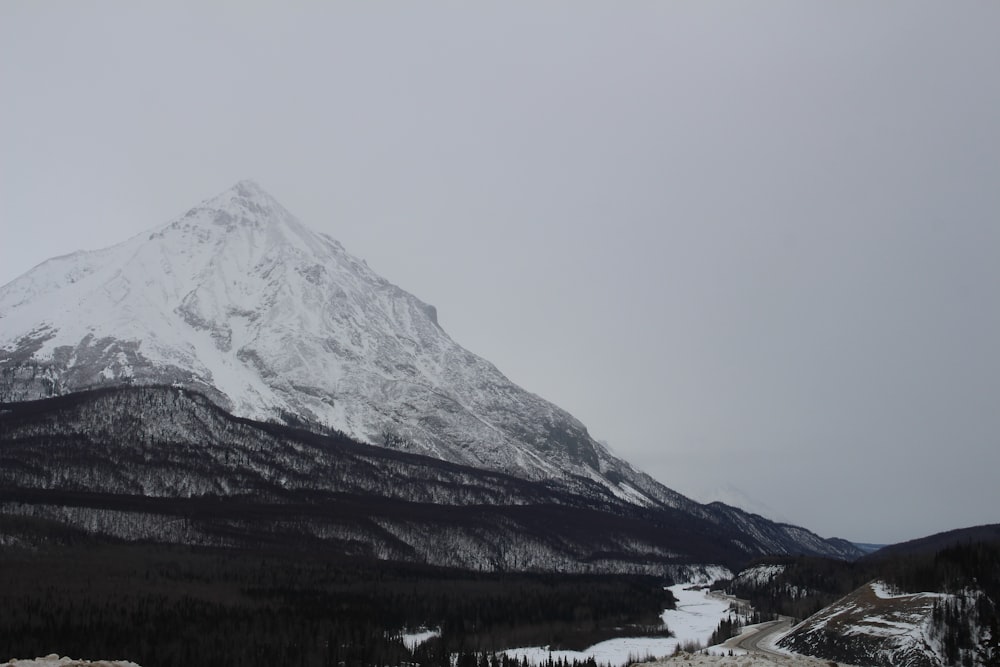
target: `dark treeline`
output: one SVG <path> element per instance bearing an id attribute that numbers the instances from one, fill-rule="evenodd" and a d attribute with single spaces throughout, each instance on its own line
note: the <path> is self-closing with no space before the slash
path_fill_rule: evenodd
<path id="1" fill-rule="evenodd" d="M 0 657 L 31 657 L 56 653 L 88 658 L 130 659 L 146 667 L 178 665 L 344 665 L 348 667 L 411 664 L 451 666 L 450 655 L 460 655 L 460 663 L 493 666 L 492 652 L 516 646 L 552 644 L 553 648 L 580 648 L 607 637 L 635 631 L 636 626 L 658 629 L 661 610 L 673 600 L 660 579 L 639 576 L 491 575 L 406 564 L 338 559 L 291 551 L 257 552 L 130 544 L 107 544 L 80 538 L 77 543 L 34 550 L 0 548 Z M 409 652 L 400 639 L 401 630 L 421 627 L 441 628 L 441 636 Z M 496 657 L 496 667 L 513 667 L 517 661 Z"/>
<path id="2" fill-rule="evenodd" d="M 933 622 L 940 629 L 944 653 L 950 664 L 964 664 L 970 660 L 970 651 L 975 645 L 977 638 L 972 635 L 971 618 L 981 627 L 989 628 L 989 642 L 983 654 L 992 658 L 987 664 L 1000 665 L 1000 541 L 990 542 L 972 542 L 950 546 L 932 555 L 917 555 L 901 558 L 903 565 L 896 576 L 888 580 L 902 590 L 930 590 L 957 594 L 956 598 L 934 606 Z"/>
<path id="3" fill-rule="evenodd" d="M 667 566 L 694 560 L 736 567 L 748 557 L 732 545 L 748 543 L 742 531 L 672 507 L 638 507 L 622 500 L 596 481 L 573 475 L 538 482 L 385 447 L 373 447 L 331 430 L 308 431 L 300 420 L 286 416 L 293 426 L 234 417 L 197 392 L 173 387 L 110 387 L 38 401 L 2 404 L 0 411 L 0 500 L 8 514 L 47 519 L 114 538 L 200 546 L 257 548 L 266 543 L 330 550 L 354 556 L 407 561 L 476 570 L 659 573 Z"/>

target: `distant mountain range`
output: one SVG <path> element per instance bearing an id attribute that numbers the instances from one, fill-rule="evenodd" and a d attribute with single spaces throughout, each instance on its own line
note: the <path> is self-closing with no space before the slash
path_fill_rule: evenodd
<path id="1" fill-rule="evenodd" d="M 38 517 L 122 537 L 198 543 L 249 543 L 260 537 L 309 541 L 377 556 L 500 569 L 649 570 L 667 564 L 710 562 L 734 564 L 764 553 L 803 553 L 853 558 L 862 554 L 855 546 L 718 503 L 702 506 L 616 459 L 573 415 L 512 383 L 490 363 L 457 345 L 439 326 L 434 308 L 377 275 L 334 240 L 307 228 L 257 185 L 246 180 L 168 223 L 112 247 L 50 259 L 0 289 L 0 469 L 4 512 Z"/>
<path id="2" fill-rule="evenodd" d="M 866 560 L 876 561 L 905 556 L 920 556 L 934 553 L 953 546 L 965 543 L 988 542 L 1000 542 L 1000 524 L 985 525 L 951 530 L 925 537 L 891 545 L 886 545 L 865 556 Z"/>

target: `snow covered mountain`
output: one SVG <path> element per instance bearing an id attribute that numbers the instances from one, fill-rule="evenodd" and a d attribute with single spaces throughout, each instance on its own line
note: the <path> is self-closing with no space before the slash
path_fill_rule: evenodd
<path id="1" fill-rule="evenodd" d="M 457 345 L 437 323 L 435 308 L 384 280 L 330 237 L 309 230 L 255 183 L 244 181 L 171 222 L 108 249 L 50 259 L 0 290 L 0 401 L 32 399 L 115 383 L 175 383 L 205 391 L 233 414 L 259 419 L 294 419 L 334 428 L 364 441 L 408 449 L 450 461 L 502 471 L 537 480 L 572 475 L 601 484 L 636 502 L 685 502 L 609 454 L 571 414 L 513 384 L 491 364 Z"/>
<path id="2" fill-rule="evenodd" d="M 253 182 L 244 181 L 168 223 L 112 247 L 50 259 L 0 289 L 0 403 L 32 400 L 102 387 L 126 385 L 172 385 L 196 390 L 236 416 L 342 432 L 360 441 L 535 481 L 557 480 L 562 489 L 592 498 L 612 496 L 637 506 L 673 509 L 712 523 L 748 553 L 818 553 L 842 557 L 857 556 L 855 548 L 721 504 L 702 505 L 671 490 L 610 454 L 573 415 L 512 383 L 493 365 L 456 344 L 438 324 L 435 308 L 380 277 L 330 237 L 310 230 Z"/>

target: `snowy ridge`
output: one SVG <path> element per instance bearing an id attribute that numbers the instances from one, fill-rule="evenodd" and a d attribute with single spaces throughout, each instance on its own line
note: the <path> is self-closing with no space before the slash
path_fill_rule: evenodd
<path id="1" fill-rule="evenodd" d="M 786 570 L 787 565 L 775 564 L 770 565 L 759 565 L 748 568 L 740 572 L 736 579 L 737 583 L 759 587 L 768 584 L 776 577 Z"/>
<path id="2" fill-rule="evenodd" d="M 801 553 L 822 553 L 839 558 L 850 559 L 858 557 L 861 552 L 847 541 L 835 539 L 826 540 L 803 528 L 787 524 L 773 522 L 755 514 L 750 514 L 738 508 L 719 502 L 714 502 L 703 507 L 703 515 L 710 520 L 733 531 L 748 535 L 751 539 L 745 546 L 761 555 L 788 553 L 782 545 L 795 544 L 800 545 Z"/>
<path id="3" fill-rule="evenodd" d="M 777 643 L 777 647 L 835 660 L 866 664 L 888 665 L 899 664 L 931 666 L 949 664 L 942 643 L 944 630 L 939 621 L 944 609 L 948 607 L 959 610 L 960 615 L 968 622 L 972 637 L 982 637 L 974 610 L 977 594 L 970 592 L 960 595 L 924 592 L 918 593 L 904 593 L 892 590 L 882 582 L 875 581 L 865 585 L 802 622 Z M 969 664 L 979 664 L 977 652 L 973 650 L 966 655 Z"/>

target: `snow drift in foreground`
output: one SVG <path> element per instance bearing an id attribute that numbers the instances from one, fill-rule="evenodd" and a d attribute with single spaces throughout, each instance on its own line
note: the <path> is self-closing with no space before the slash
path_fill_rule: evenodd
<path id="1" fill-rule="evenodd" d="M 760 655 L 762 654 L 728 656 L 680 653 L 669 658 L 645 664 L 644 667 L 787 667 L 829 667 L 829 661 L 803 656 Z"/>
<path id="2" fill-rule="evenodd" d="M 13 659 L 0 665 L 0 667 L 82 667 L 86 666 L 93 667 L 141 667 L 135 663 L 128 661 L 106 661 L 102 660 L 94 661 L 73 659 L 65 656 L 61 657 L 56 654 L 50 654 L 50 655 L 33 659 Z"/>

